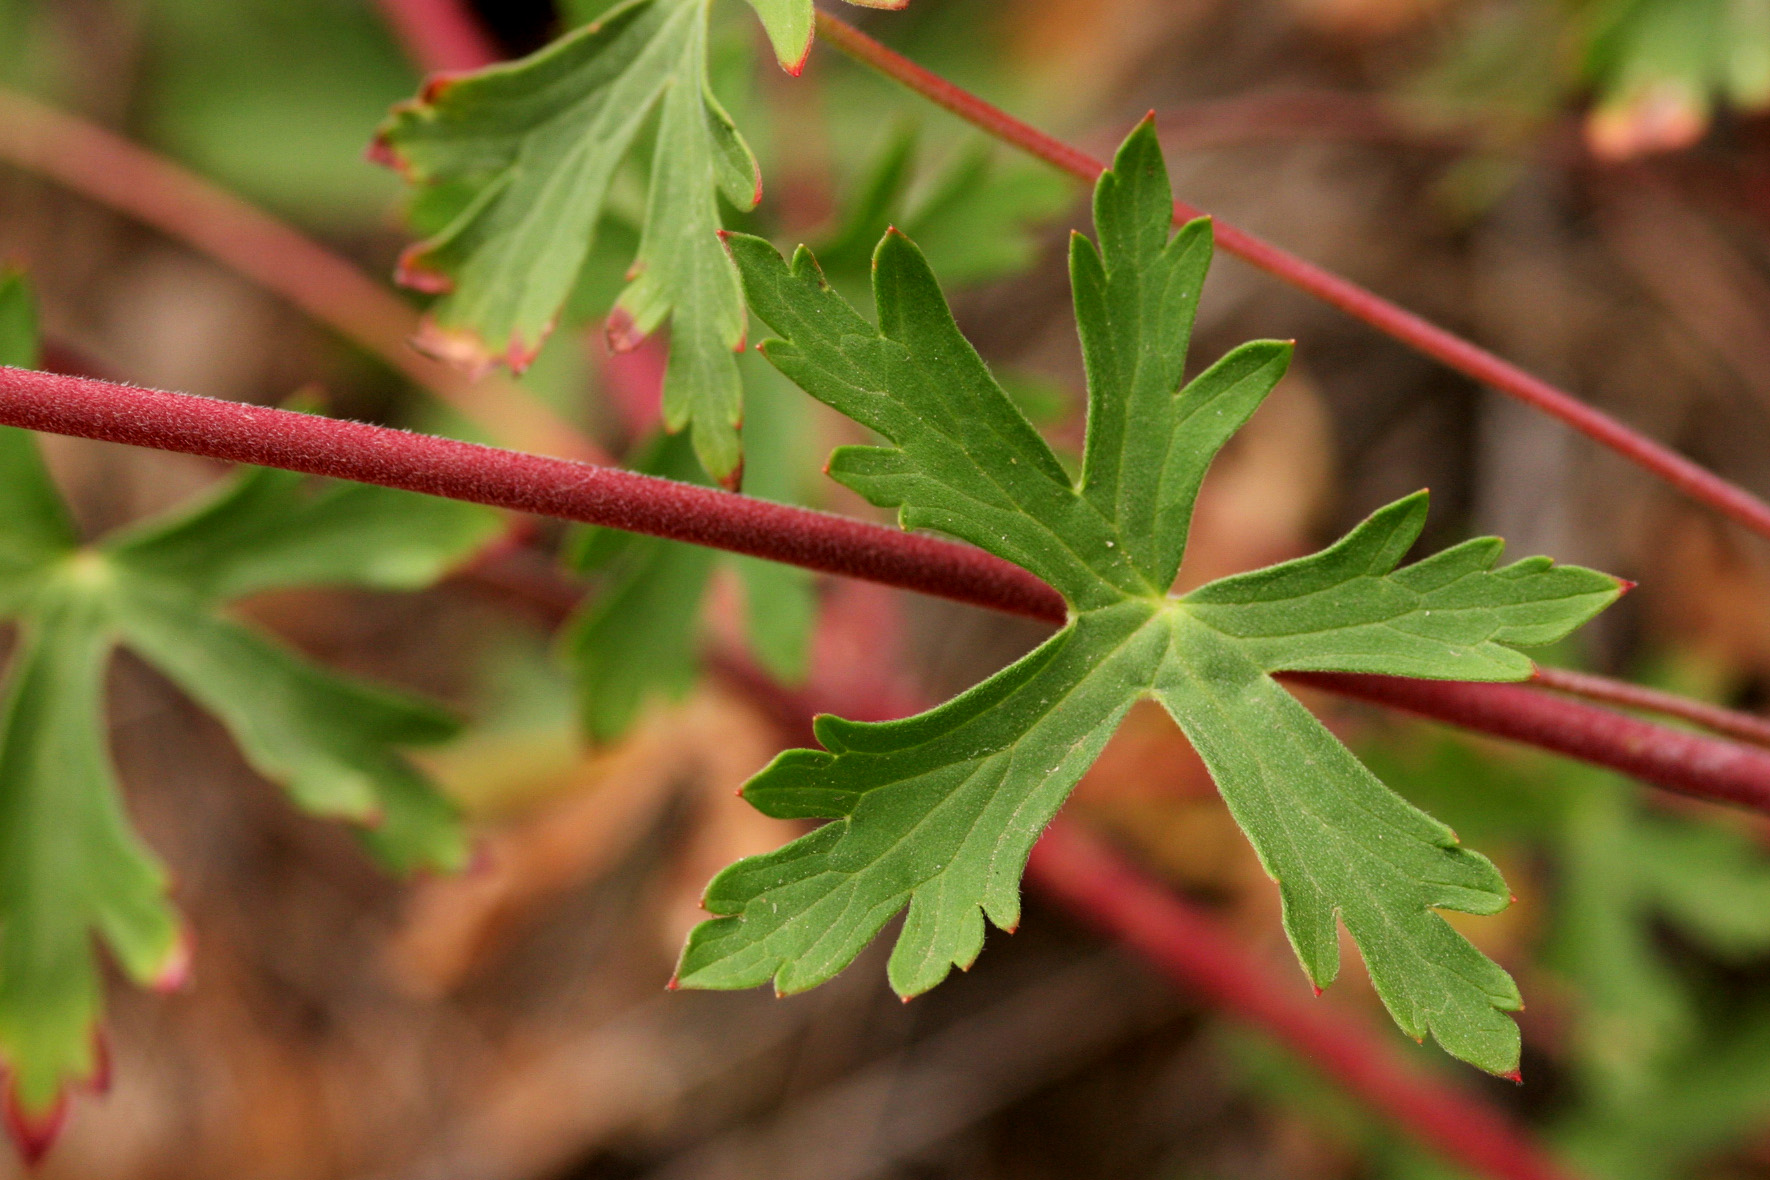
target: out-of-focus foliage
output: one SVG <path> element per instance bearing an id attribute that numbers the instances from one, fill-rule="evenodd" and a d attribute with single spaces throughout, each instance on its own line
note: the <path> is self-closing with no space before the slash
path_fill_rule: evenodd
<path id="1" fill-rule="evenodd" d="M 1501 0 L 1473 6 L 1454 41 L 1450 60 L 1436 78 L 1437 88 L 1465 100 L 1499 107 L 1525 119 L 1540 118 L 1585 95 L 1591 96 L 1585 136 L 1593 152 L 1606 159 L 1621 159 L 1689 146 L 1702 137 L 1719 108 L 1754 114 L 1770 107 L 1770 3 L 1765 0 Z"/>
<path id="2" fill-rule="evenodd" d="M 380 217 L 398 190 L 395 180 L 363 158 L 364 132 L 411 86 L 414 73 L 370 4 L 335 0 L 245 0 L 217 5 L 206 0 L 145 0 L 141 5 L 143 65 L 150 81 L 143 128 L 153 142 L 218 182 L 299 222 L 332 226 L 369 224 Z"/>
<path id="3" fill-rule="evenodd" d="M 480 507 L 361 485 L 337 485 L 314 493 L 303 476 L 267 469 L 247 469 L 218 494 L 90 545 L 83 544 L 28 431 L 0 427 L 0 611 L 20 626 L 0 729 L 0 1053 L 8 1079 L 7 1109 L 28 1129 L 53 1127 L 72 1083 L 92 1080 L 100 1069 L 95 1030 L 102 998 L 93 942 L 99 938 L 136 982 L 177 985 L 189 955 L 167 897 L 167 876 L 127 823 L 109 761 L 103 698 L 105 670 L 118 643 L 129 647 L 216 715 L 232 732 L 246 758 L 310 812 L 360 823 L 368 843 L 395 869 L 460 868 L 466 845 L 451 810 L 400 752 L 400 747 L 435 744 L 455 735 L 456 721 L 425 701 L 330 674 L 229 615 L 229 604 L 254 593 L 317 583 L 411 590 L 428 585 L 497 529 L 497 517 Z M 29 367 L 37 359 L 30 296 L 19 275 L 0 278 L 0 362 Z"/>
<path id="4" fill-rule="evenodd" d="M 1402 792 L 1508 860 L 1534 859 L 1546 870 L 1548 895 L 1536 903 L 1547 919 L 1532 975 L 1560 1030 L 1531 1080 L 1543 1084 L 1542 1070 L 1556 1070 L 1563 1095 L 1545 1133 L 1591 1175 L 1611 1180 L 1671 1180 L 1692 1175 L 1705 1160 L 1745 1144 L 1770 1116 L 1770 1008 L 1756 992 L 1728 984 L 1729 976 L 1754 975 L 1770 963 L 1770 851 L 1748 821 L 1703 809 L 1667 808 L 1628 780 L 1576 763 L 1484 744 L 1438 731 L 1410 729 L 1365 744 L 1365 758 Z M 1250 1079 L 1261 1087 L 1305 1101 L 1338 1135 L 1349 1135 L 1386 1163 L 1383 1174 L 1409 1180 L 1454 1175 L 1335 1097 L 1296 1064 L 1249 1042 L 1239 1051 Z"/>
<path id="5" fill-rule="evenodd" d="M 699 623 L 711 579 L 722 569 L 737 573 L 742 586 L 749 651 L 764 670 L 785 684 L 798 684 L 804 677 L 815 607 L 812 580 L 807 571 L 691 545 L 598 528 L 580 533 L 570 559 L 579 571 L 598 575 L 602 584 L 565 635 L 565 652 L 577 676 L 584 729 L 597 742 L 609 742 L 625 734 L 648 702 L 680 699 L 698 679 L 703 636 Z M 749 403 L 745 481 L 748 494 L 785 503 L 801 500 L 799 486 L 810 457 L 794 424 L 793 389 L 754 358 L 743 363 Z M 651 439 L 634 465 L 635 469 L 686 482 L 705 481 L 685 438 L 664 434 Z"/>

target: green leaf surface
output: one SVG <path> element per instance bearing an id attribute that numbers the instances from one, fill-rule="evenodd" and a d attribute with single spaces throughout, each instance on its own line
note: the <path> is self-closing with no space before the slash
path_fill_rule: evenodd
<path id="1" fill-rule="evenodd" d="M 707 72 L 708 0 L 631 0 L 528 58 L 470 74 L 434 80 L 419 98 L 395 108 L 376 139 L 376 153 L 421 191 L 447 186 L 466 197 L 461 211 L 442 231 L 411 248 L 401 261 L 402 282 L 442 294 L 427 315 L 420 342 L 432 352 L 476 370 L 500 361 L 519 371 L 533 359 L 575 286 L 618 169 L 650 128 L 650 189 L 637 257 L 610 319 L 611 341 L 626 348 L 668 322 L 671 344 L 665 387 L 665 419 L 673 430 L 692 423 L 697 453 L 709 471 L 723 479 L 738 468 L 742 389 L 733 352 L 742 347 L 746 318 L 738 280 L 719 243 L 718 193 L 741 210 L 754 207 L 760 196 L 760 175 L 749 148 L 709 90 Z"/>
<path id="2" fill-rule="evenodd" d="M 781 67 L 796 76 L 801 72 L 812 43 L 815 26 L 814 0 L 748 0 L 765 27 Z M 872 8 L 901 9 L 907 6 L 909 0 L 849 0 L 850 3 Z"/>
<path id="3" fill-rule="evenodd" d="M 569 560 L 580 572 L 600 575 L 604 586 L 567 628 L 562 646 L 576 677 L 584 730 L 595 742 L 611 742 L 626 733 L 648 701 L 677 701 L 692 687 L 700 671 L 700 615 L 712 579 L 720 569 L 733 569 L 742 582 L 750 653 L 773 677 L 788 685 L 804 678 L 816 608 L 813 580 L 809 571 L 687 544 L 601 529 L 582 532 Z M 795 502 L 794 476 L 801 465 L 801 432 L 779 375 L 745 365 L 751 415 L 746 425 L 746 494 L 784 502 Z M 684 437 L 665 435 L 655 440 L 634 466 L 645 473 L 692 483 L 705 482 L 698 463 Z"/>
<path id="4" fill-rule="evenodd" d="M 582 571 L 603 573 L 606 585 L 567 628 L 562 643 L 576 677 L 583 725 L 591 740 L 608 743 L 625 733 L 649 699 L 678 700 L 692 685 L 698 672 L 698 614 L 717 558 L 714 550 L 688 544 L 599 529 L 583 533 L 572 562 Z M 634 468 L 647 474 L 693 482 L 700 480 L 699 467 L 684 437 L 666 435 L 656 440 Z"/>
<path id="5" fill-rule="evenodd" d="M 34 294 L 23 274 L 15 269 L 0 269 L 0 365 L 29 369 L 37 367 L 39 348 Z"/>
<path id="6" fill-rule="evenodd" d="M 109 760 L 102 694 L 112 641 L 108 604 L 91 568 L 67 567 L 21 620 L 21 642 L 10 671 L 5 717 L 0 723 L 0 1054 L 7 1065 L 12 1101 L 30 1117 L 53 1111 L 66 1084 L 92 1079 L 98 1068 L 93 1030 L 102 1004 L 102 983 L 95 955 L 95 936 L 136 983 L 177 983 L 184 951 L 177 918 L 167 900 L 166 873 L 130 829 Z"/>
<path id="7" fill-rule="evenodd" d="M 497 532 L 497 515 L 479 507 L 364 486 L 321 486 L 286 472 L 248 469 L 198 505 L 83 547 L 28 432 L 0 430 L 0 611 L 20 625 L 0 734 L 0 1062 L 8 1073 L 12 1103 L 26 1123 L 48 1126 L 67 1086 L 94 1075 L 94 1031 L 102 996 L 94 937 L 137 982 L 176 984 L 185 952 L 161 867 L 128 826 L 108 755 L 103 690 L 110 655 L 118 642 L 133 649 L 224 722 L 255 769 L 288 787 L 297 804 L 316 814 L 356 820 L 379 857 L 397 868 L 453 868 L 465 861 L 465 841 L 452 810 L 399 751 L 447 739 L 457 723 L 428 703 L 328 673 L 225 612 L 230 601 L 256 591 L 320 583 L 406 589 L 425 585 Z M 0 340 L 29 318 L 15 282 L 0 283 Z"/>
<path id="8" fill-rule="evenodd" d="M 1000 158 L 990 144 L 975 141 L 947 161 L 931 160 L 934 152 L 920 150 L 920 135 L 915 125 L 905 125 L 886 138 L 843 203 L 840 227 L 817 247 L 818 262 L 840 287 L 851 276 L 865 276 L 878 238 L 894 225 L 914 240 L 948 285 L 984 282 L 1021 273 L 1033 264 L 1042 246 L 1037 224 L 1063 211 L 1073 201 L 1072 182 L 1024 159 Z"/>
<path id="9" fill-rule="evenodd" d="M 1019 919 L 1018 882 L 1032 845 L 1135 700 L 1159 699 L 1201 753 L 1231 810 L 1282 890 L 1285 928 L 1310 979 L 1324 987 L 1338 972 L 1338 923 L 1350 932 L 1384 1001 L 1402 1029 L 1497 1074 L 1517 1068 L 1519 995 L 1509 976 L 1447 925 L 1436 910 L 1492 914 L 1508 905 L 1508 891 L 1490 861 L 1461 847 L 1451 830 L 1391 792 L 1270 676 L 1289 667 L 1522 680 L 1532 666 L 1509 645 L 1557 640 L 1618 596 L 1615 578 L 1535 558 L 1496 570 L 1499 542 L 1480 539 L 1397 570 L 1424 517 L 1423 495 L 1392 504 L 1321 554 L 1171 597 L 1196 497 L 1209 463 L 1282 377 L 1290 347 L 1273 342 L 1248 343 L 1185 382 L 1186 344 L 1211 253 L 1208 222 L 1170 233 L 1171 195 L 1151 122 L 1130 136 L 1095 193 L 1099 245 L 1076 237 L 1071 268 L 1091 396 L 1083 475 L 1073 481 L 957 329 L 932 273 L 907 238 L 888 234 L 875 256 L 876 327 L 839 298 L 804 249 L 789 264 L 762 240 L 729 239 L 753 309 L 783 338 L 763 344 L 767 357 L 808 392 L 883 436 L 884 445 L 838 449 L 828 473 L 878 505 L 896 507 L 904 527 L 938 529 L 1014 561 L 1062 591 L 1071 621 L 1031 655 L 947 704 L 912 719 L 874 725 L 819 718 L 820 750 L 786 752 L 744 789 L 767 815 L 830 821 L 778 851 L 734 864 L 710 884 L 704 904 L 716 916 L 692 932 L 677 971 L 684 986 L 809 988 L 839 972 L 894 915 L 909 910 L 888 967 L 894 988 L 914 996 L 976 958 L 988 920 L 1010 930 Z"/>

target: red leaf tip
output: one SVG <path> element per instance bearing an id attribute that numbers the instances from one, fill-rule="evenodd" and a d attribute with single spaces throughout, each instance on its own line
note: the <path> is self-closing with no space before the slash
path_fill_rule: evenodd
<path id="1" fill-rule="evenodd" d="M 28 1111 L 20 1102 L 16 1089 L 9 1088 L 5 1103 L 4 1116 L 7 1130 L 25 1164 L 33 1169 L 39 1165 L 59 1138 L 66 1124 L 68 1112 L 68 1099 L 65 1091 L 58 1093 L 50 1106 L 42 1112 Z"/>
<path id="2" fill-rule="evenodd" d="M 365 157 L 369 162 L 396 170 L 401 170 L 401 161 L 392 147 L 386 134 L 376 134 L 365 149 Z"/>
<path id="3" fill-rule="evenodd" d="M 193 937 L 189 927 L 180 925 L 173 945 L 151 979 L 150 986 L 156 992 L 166 994 L 183 990 L 191 981 L 194 946 Z"/>
<path id="4" fill-rule="evenodd" d="M 608 346 L 611 352 L 618 354 L 630 353 L 638 348 L 646 338 L 646 334 L 640 330 L 632 315 L 623 308 L 617 306 L 608 316 L 605 325 L 605 332 Z"/>
<path id="5" fill-rule="evenodd" d="M 439 72 L 426 78 L 422 86 L 419 101 L 427 105 L 432 105 L 440 101 L 455 84 L 465 75 L 461 71 Z"/>
<path id="6" fill-rule="evenodd" d="M 108 1041 L 101 1029 L 95 1029 L 93 1036 L 93 1068 L 85 1083 L 89 1091 L 96 1096 L 103 1097 L 110 1092 L 114 1078 L 113 1062 Z"/>
<path id="7" fill-rule="evenodd" d="M 475 877 L 486 875 L 497 863 L 497 856 L 490 841 L 483 836 L 474 840 L 471 845 L 466 865 L 462 869 L 462 876 Z"/>
<path id="8" fill-rule="evenodd" d="M 1324 993 L 1324 989 L 1312 982 L 1311 985 L 1315 998 L 1320 998 Z"/>
<path id="9" fill-rule="evenodd" d="M 400 286 L 429 295 L 444 295 L 454 290 L 455 282 L 450 275 L 427 266 L 423 259 L 425 248 L 424 243 L 417 243 L 403 250 L 396 263 L 395 280 Z"/>
<path id="10" fill-rule="evenodd" d="M 1512 1082 L 1516 1085 L 1522 1085 L 1523 1081 L 1520 1068 L 1516 1068 L 1512 1071 L 1498 1074 L 1496 1076 Z"/>
<path id="11" fill-rule="evenodd" d="M 463 371 L 471 381 L 481 378 L 492 368 L 494 361 L 483 339 L 469 329 L 445 327 L 426 316 L 410 342 L 413 348 L 425 355 Z"/>
<path id="12" fill-rule="evenodd" d="M 680 982 L 678 974 L 673 974 L 667 982 L 665 986 L 666 990 L 672 992 L 676 991 L 680 989 Z"/>
<path id="13" fill-rule="evenodd" d="M 1621 578 L 1615 578 L 1619 588 L 1619 595 L 1626 595 L 1637 587 L 1639 583 L 1633 580 Z"/>

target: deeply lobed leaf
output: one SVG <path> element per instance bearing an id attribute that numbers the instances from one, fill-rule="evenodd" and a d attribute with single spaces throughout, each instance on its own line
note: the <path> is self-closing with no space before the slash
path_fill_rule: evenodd
<path id="1" fill-rule="evenodd" d="M 398 868 L 459 866 L 466 846 L 452 809 L 408 763 L 399 748 L 438 742 L 455 733 L 456 721 L 426 702 L 333 675 L 225 613 L 229 601 L 262 590 L 319 583 L 409 589 L 428 584 L 500 527 L 494 514 L 474 506 L 359 485 L 322 487 L 288 472 L 250 469 L 195 507 L 83 547 L 28 432 L 0 428 L 0 615 L 17 619 L 21 635 L 0 720 L 0 1060 L 8 1079 L 7 1111 L 26 1146 L 44 1146 L 60 1118 L 68 1085 L 93 1078 L 98 1066 L 95 1027 L 102 995 L 94 937 L 137 982 L 173 986 L 182 976 L 186 950 L 161 867 L 128 826 L 106 748 L 103 688 L 111 651 L 121 641 L 222 719 L 255 769 L 285 785 L 304 810 L 362 823 L 365 839 L 386 862 Z M 30 361 L 29 296 L 14 279 L 0 282 L 0 360 Z"/>
<path id="2" fill-rule="evenodd" d="M 1338 973 L 1337 920 L 1344 922 L 1400 1027 L 1496 1073 L 1517 1068 L 1519 994 L 1508 975 L 1444 923 L 1436 909 L 1493 914 L 1509 899 L 1494 865 L 1384 786 L 1270 675 L 1303 668 L 1498 680 L 1526 678 L 1532 665 L 1511 646 L 1557 640 L 1616 598 L 1621 586 L 1608 576 L 1535 558 L 1495 570 L 1500 542 L 1477 540 L 1397 570 L 1425 517 L 1423 494 L 1386 507 L 1325 552 L 1169 597 L 1206 467 L 1282 376 L 1290 348 L 1271 341 L 1242 346 L 1185 384 L 1186 344 L 1209 259 L 1209 223 L 1196 222 L 1170 237 L 1171 194 L 1151 122 L 1129 138 L 1095 193 L 1100 246 L 1077 237 L 1071 266 L 1090 389 L 1083 476 L 1073 482 L 957 329 L 932 274 L 908 239 L 890 233 L 875 254 L 876 327 L 835 294 L 803 248 L 789 264 L 762 240 L 729 238 L 752 307 L 781 337 L 762 346 L 771 361 L 810 393 L 881 435 L 887 445 L 837 450 L 828 472 L 913 528 L 936 528 L 1014 561 L 1059 588 L 1071 607 L 1070 624 L 1028 657 L 942 707 L 885 725 L 818 719 L 819 750 L 784 753 L 744 790 L 767 815 L 830 821 L 776 852 L 734 864 L 709 885 L 705 905 L 717 916 L 692 932 L 677 972 L 685 986 L 742 987 L 772 980 L 783 993 L 810 987 L 841 970 L 894 914 L 909 908 L 888 972 L 902 995 L 922 992 L 977 955 L 988 919 L 1011 930 L 1018 918 L 1018 883 L 1033 842 L 1137 698 L 1159 699 L 1201 753 L 1231 810 L 1282 890 L 1286 930 L 1311 980 L 1323 987 Z"/>
<path id="3" fill-rule="evenodd" d="M 501 362 L 520 372 L 534 358 L 574 286 L 620 165 L 654 124 L 646 218 L 630 279 L 610 318 L 611 344 L 627 349 L 668 321 L 672 343 L 665 384 L 665 417 L 672 430 L 693 423 L 696 449 L 707 469 L 722 479 L 737 470 L 741 389 L 733 351 L 742 347 L 746 317 L 738 280 L 717 239 L 720 219 L 716 193 L 745 211 L 760 199 L 760 174 L 748 147 L 709 89 L 707 71 L 708 0 L 630 0 L 526 59 L 470 74 L 434 78 L 418 99 L 398 106 L 377 135 L 374 152 L 422 190 L 455 189 L 461 210 L 441 232 L 408 250 L 401 263 L 401 282 L 442 295 L 427 314 L 419 345 L 475 371 Z"/>

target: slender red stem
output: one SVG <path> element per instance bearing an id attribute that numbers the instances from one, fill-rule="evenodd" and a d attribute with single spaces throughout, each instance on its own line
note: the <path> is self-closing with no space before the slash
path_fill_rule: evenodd
<path id="1" fill-rule="evenodd" d="M 1676 718 L 1715 732 L 1761 746 L 1770 746 L 1770 718 L 1724 708 L 1689 698 L 1606 677 L 1557 668 L 1539 667 L 1532 682 L 1555 692 Z"/>
<path id="2" fill-rule="evenodd" d="M 345 260 L 272 217 L 184 169 L 97 126 L 13 92 L 0 90 L 0 159 L 42 175 L 191 246 L 282 297 L 436 395 L 493 437 L 524 449 L 585 458 L 598 457 L 598 449 L 565 420 L 514 383 L 494 379 L 475 384 L 453 369 L 415 352 L 408 343 L 418 325 L 418 313 Z"/>
<path id="3" fill-rule="evenodd" d="M 1521 368 L 1346 279 L 1219 219 L 1213 227 L 1217 246 L 1479 382 L 1542 410 L 1751 530 L 1770 538 L 1770 503 Z M 1106 168 L 1101 161 L 1038 130 L 898 54 L 827 12 L 818 12 L 818 26 L 823 36 L 849 56 L 910 88 L 995 137 L 1090 183 Z M 1174 217 L 1177 223 L 1204 215 L 1201 210 L 1176 200 Z"/>
<path id="4" fill-rule="evenodd" d="M 900 587 L 1059 623 L 1066 615 L 1057 592 L 1028 572 L 974 548 L 847 518 L 619 470 L 308 414 L 54 374 L 0 367 L 0 424 L 280 468 L 392 487 L 694 543 Z"/>
<path id="5" fill-rule="evenodd" d="M 1645 782 L 1686 795 L 1739 805 L 1770 814 L 1770 751 L 1668 727 L 1550 694 L 1523 684 L 1480 684 L 1333 673 L 1287 674 L 1287 680 L 1531 745 L 1618 771 Z"/>
<path id="6" fill-rule="evenodd" d="M 1058 592 L 1020 568 L 975 548 L 837 516 L 613 469 L 304 414 L 55 374 L 0 368 L 0 424 L 337 477 L 712 546 L 829 573 L 856 577 L 1058 624 L 1067 616 Z M 1592 761 L 1690 795 L 1736 803 L 1770 812 L 1770 752 L 1676 730 L 1523 687 L 1313 673 L 1300 681 Z"/>
<path id="7" fill-rule="evenodd" d="M 1268 965 L 1250 955 L 1220 921 L 1131 867 L 1125 860 L 1067 822 L 1058 821 L 1035 848 L 1028 866 L 1028 881 L 1080 919 L 1123 942 L 1180 985 L 1251 1026 L 1275 1037 L 1322 1073 L 1392 1120 L 1394 1127 L 1427 1148 L 1476 1173 L 1505 1180 L 1567 1180 L 1573 1173 L 1547 1155 L 1526 1133 L 1491 1105 L 1427 1074 L 1400 1057 L 1386 1041 L 1350 1018 L 1276 981 Z"/>
<path id="8" fill-rule="evenodd" d="M 456 0 L 378 0 L 381 12 L 408 53 L 421 68 L 431 72 L 477 70 L 499 58 L 498 49 L 473 15 Z"/>

